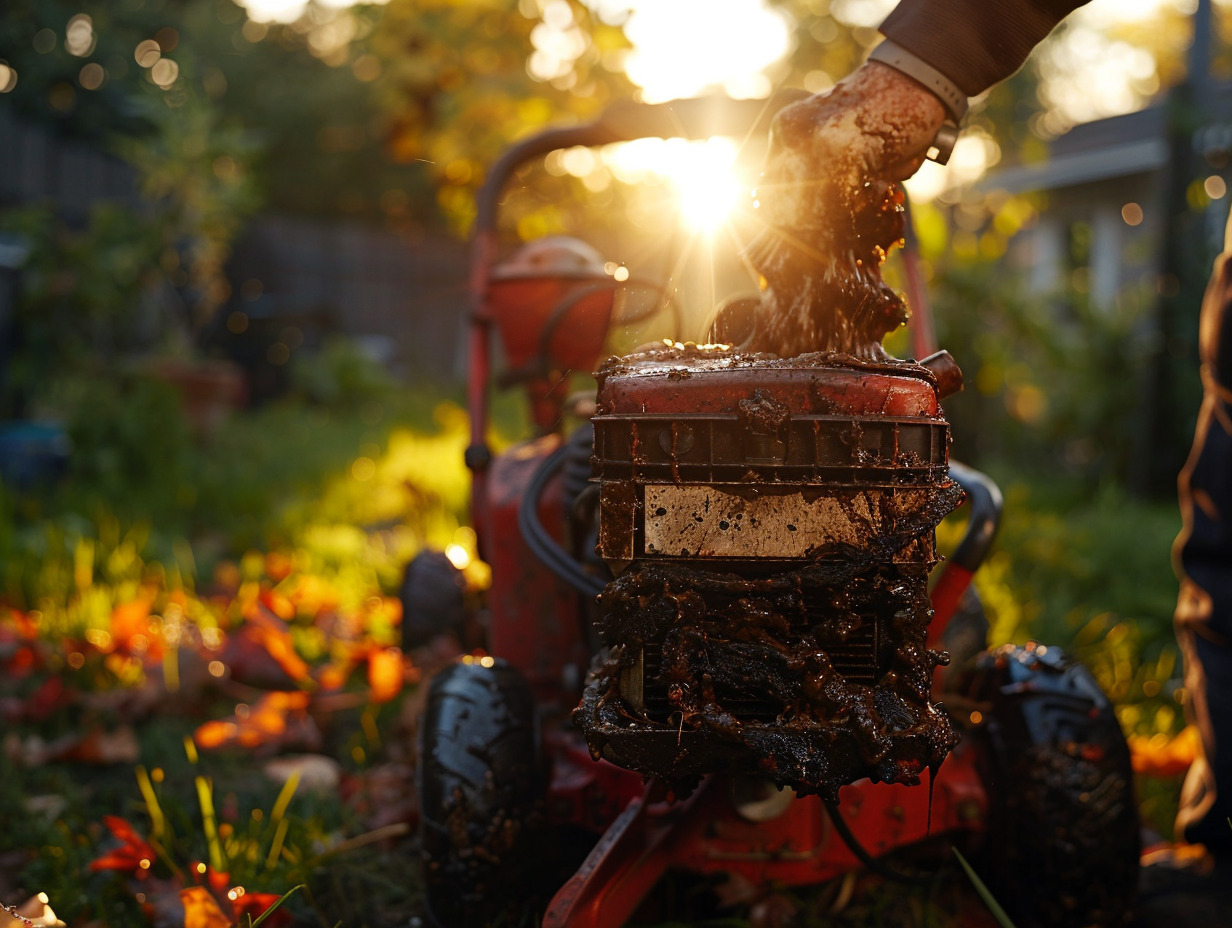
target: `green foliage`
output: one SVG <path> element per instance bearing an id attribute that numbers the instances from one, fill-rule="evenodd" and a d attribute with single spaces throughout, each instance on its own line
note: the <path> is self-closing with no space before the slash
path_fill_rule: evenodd
<path id="1" fill-rule="evenodd" d="M 329 337 L 320 350 L 310 355 L 297 355 L 293 361 L 291 376 L 293 389 L 312 402 L 329 406 L 358 408 L 361 404 L 378 402 L 381 398 L 392 394 L 394 385 L 389 375 L 380 364 L 373 361 L 354 341 L 342 336 Z"/>
<path id="2" fill-rule="evenodd" d="M 1132 474 L 1137 459 L 1147 451 L 1143 372 L 1150 346 L 1144 332 L 1148 301 L 1143 294 L 1125 293 L 1112 307 L 1095 308 L 1080 294 L 1063 301 L 1025 295 L 1019 283 L 988 263 L 947 268 L 933 283 L 940 342 L 957 358 L 966 375 L 967 390 L 947 402 L 947 413 L 954 426 L 957 457 L 980 460 L 1015 460 L 1019 469 L 1045 478 L 1058 475 L 1077 477 L 1093 487 L 1107 480 L 1124 484 Z"/>
<path id="3" fill-rule="evenodd" d="M 74 230 L 56 220 L 49 207 L 34 207 L 5 213 L 0 226 L 22 237 L 28 250 L 14 324 L 16 336 L 0 403 L 10 415 L 37 399 L 55 375 L 89 369 L 104 371 L 115 365 L 122 356 L 150 348 L 163 329 L 159 308 L 150 301 L 152 287 L 161 279 L 158 260 L 163 244 L 158 224 L 124 207 L 103 203 L 95 208 L 85 229 Z"/>
<path id="4" fill-rule="evenodd" d="M 1012 921 L 971 865 L 958 849 L 954 847 L 953 852 L 958 859 L 964 871 L 989 909 L 998 924 L 1003 928 L 1015 928 Z"/>
<path id="5" fill-rule="evenodd" d="M 331 577 L 359 602 L 374 589 L 394 589 L 403 563 L 423 544 L 448 545 L 465 520 L 469 482 L 461 462 L 467 439 L 466 418 L 456 406 L 430 393 L 365 392 L 363 401 L 327 407 L 288 402 L 231 418 L 210 435 L 196 438 L 187 431 L 171 390 L 149 377 L 136 374 L 104 380 L 78 380 L 58 394 L 60 411 L 75 441 L 73 464 L 62 482 L 18 494 L 0 485 L 0 556 L 5 570 L 0 598 L 28 608 L 46 597 L 66 610 L 87 608 L 79 595 L 78 565 L 85 544 L 100 572 L 90 574 L 102 616 L 140 581 L 143 570 L 161 563 L 186 586 L 208 577 L 214 563 L 250 549 L 299 548 L 306 567 Z M 130 565 L 114 575 L 103 572 L 103 565 Z"/>
<path id="6" fill-rule="evenodd" d="M 60 505 L 88 510 L 88 504 L 76 495 L 86 492 L 91 499 L 116 501 L 118 510 L 130 516 L 137 515 L 129 501 L 142 500 L 141 505 L 156 513 L 171 512 L 189 501 L 186 497 L 191 465 L 192 438 L 174 388 L 141 371 L 117 371 L 59 378 L 51 382 L 38 407 L 64 423 L 73 446 L 65 498 Z"/>
<path id="7" fill-rule="evenodd" d="M 585 4 L 575 0 L 560 5 L 528 0 L 519 3 L 391 0 L 373 34 L 371 47 L 382 68 L 377 83 L 389 115 L 388 143 L 394 158 L 405 163 L 420 161 L 427 164 L 438 187 L 437 200 L 452 229 L 465 232 L 474 216 L 473 197 L 486 167 L 513 140 L 565 119 L 592 116 L 611 100 L 628 95 L 632 88 L 619 68 L 627 45 L 619 28 L 597 20 Z M 558 58 L 544 48 L 568 48 L 572 57 Z"/>
<path id="8" fill-rule="evenodd" d="M 156 206 L 163 239 L 168 245 L 160 259 L 165 270 L 176 271 L 181 251 L 186 268 L 182 281 L 191 295 L 194 324 L 202 327 L 231 293 L 224 271 L 231 245 L 260 201 L 250 166 L 257 148 L 249 134 L 233 121 L 227 121 L 206 94 L 189 86 L 171 91 L 149 90 L 136 100 L 154 131 L 141 137 L 122 139 L 116 146 L 138 170 L 145 199 Z"/>

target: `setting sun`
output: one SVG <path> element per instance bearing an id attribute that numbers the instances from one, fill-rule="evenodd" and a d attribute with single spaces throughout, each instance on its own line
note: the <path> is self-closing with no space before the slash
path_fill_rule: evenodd
<path id="1" fill-rule="evenodd" d="M 696 231 L 709 233 L 717 230 L 744 198 L 749 197 L 749 185 L 741 180 L 735 169 L 739 148 L 732 138 L 714 137 L 703 141 L 688 141 L 681 139 L 644 139 L 610 148 L 604 155 L 603 162 L 618 179 L 634 183 L 648 175 L 656 175 L 667 180 L 675 193 L 680 217 L 688 227 Z"/>

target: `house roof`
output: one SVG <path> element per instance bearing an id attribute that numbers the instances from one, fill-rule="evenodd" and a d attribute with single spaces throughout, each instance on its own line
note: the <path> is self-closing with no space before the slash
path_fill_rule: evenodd
<path id="1" fill-rule="evenodd" d="M 1048 161 L 1010 166 L 990 173 L 978 186 L 983 190 L 1003 190 L 1013 193 L 1054 190 L 1095 182 L 1154 172 L 1166 164 L 1169 157 L 1168 121 L 1168 103 L 1163 100 L 1138 111 L 1079 125 L 1051 142 Z M 1211 120 L 1232 121 L 1232 83 L 1223 82 L 1212 87 L 1207 105 Z"/>

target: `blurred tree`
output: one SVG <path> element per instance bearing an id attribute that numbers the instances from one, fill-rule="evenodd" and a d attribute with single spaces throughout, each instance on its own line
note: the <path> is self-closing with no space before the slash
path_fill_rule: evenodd
<path id="1" fill-rule="evenodd" d="M 372 68 L 380 68 L 377 83 L 389 118 L 386 138 L 393 157 L 401 163 L 425 163 L 438 187 L 437 202 L 453 229 L 463 232 L 473 217 L 473 194 L 482 181 L 484 167 L 512 140 L 569 117 L 580 119 L 593 115 L 614 98 L 628 96 L 633 89 L 620 67 L 627 43 L 619 27 L 601 22 L 578 0 L 521 0 L 516 5 L 500 0 L 391 0 L 371 38 Z"/>
<path id="2" fill-rule="evenodd" d="M 168 179 L 177 172 L 182 193 L 190 160 L 202 171 L 197 184 L 226 194 L 208 175 L 252 173 L 250 189 L 259 190 L 271 209 L 387 220 L 398 226 L 464 228 L 482 168 L 511 140 L 557 119 L 586 116 L 632 90 L 619 65 L 626 43 L 619 27 L 600 22 L 577 0 L 482 1 L 394 0 L 387 6 L 331 7 L 314 3 L 293 23 L 258 23 L 231 0 L 123 0 L 15 0 L 0 10 L 0 57 L 16 75 L 15 84 L 0 100 L 70 136 L 104 142 L 127 136 L 123 151 L 159 175 L 150 192 L 169 196 Z M 194 141 L 173 142 L 168 134 L 179 120 Z M 160 97 L 169 114 L 149 104 L 149 96 Z M 149 140 L 159 155 L 138 153 Z"/>

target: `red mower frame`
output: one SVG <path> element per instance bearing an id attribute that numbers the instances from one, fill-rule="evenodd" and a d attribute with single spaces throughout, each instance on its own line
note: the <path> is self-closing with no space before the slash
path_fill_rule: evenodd
<path id="1" fill-rule="evenodd" d="M 759 887 L 816 885 L 861 867 L 903 877 L 884 857 L 909 846 L 959 846 L 982 863 L 986 878 L 1019 925 L 1114 924 L 1127 913 L 1137 869 L 1137 824 L 1127 752 L 1110 705 L 1087 672 L 1055 650 L 1033 644 L 986 652 L 934 675 L 934 698 L 945 705 L 963 737 L 943 765 L 919 787 L 863 781 L 842 787 L 837 805 L 775 788 L 756 773 L 707 776 L 689 796 L 673 796 L 662 782 L 593 758 L 580 731 L 568 723 L 593 651 L 586 598 L 525 539 L 525 522 L 532 517 L 565 550 L 571 511 L 578 503 L 565 474 L 544 464 L 567 449 L 570 439 L 548 427 L 561 418 L 565 398 L 551 393 L 555 360 L 545 332 L 536 366 L 518 357 L 542 434 L 497 456 L 488 448 L 494 343 L 511 326 L 524 325 L 527 300 L 548 300 L 564 308 L 535 318 L 560 317 L 569 306 L 582 306 L 572 323 L 589 332 L 606 327 L 616 281 L 596 274 L 502 278 L 497 222 L 502 192 L 517 168 L 558 149 L 656 137 L 708 138 L 766 133 L 775 112 L 799 96 L 789 93 L 766 102 L 708 99 L 614 106 L 593 123 L 550 130 L 513 145 L 491 168 L 479 196 L 472 250 L 468 391 L 471 426 L 465 461 L 472 473 L 472 513 L 482 557 L 491 564 L 493 580 L 486 602 L 484 656 L 464 658 L 434 682 L 423 729 L 421 799 L 430 918 L 446 928 L 540 917 L 545 928 L 615 928 L 627 922 L 666 870 L 736 874 Z M 965 490 L 969 518 L 962 541 L 934 575 L 929 648 L 944 648 L 958 623 L 983 618 L 967 594 L 974 574 L 992 547 L 1001 513 L 1001 493 L 987 476 L 951 461 L 949 475 Z M 548 888 L 532 892 L 539 850 L 563 829 L 593 843 L 579 866 L 571 860 Z M 917 319 L 914 348 L 918 356 L 934 353 L 926 298 L 910 244 L 905 254 L 908 295 Z M 467 776 L 440 772 L 486 754 L 471 778 L 490 782 L 470 795 Z M 491 719 L 522 713 L 524 736 L 493 730 Z M 872 405 L 885 399 L 875 378 L 856 379 Z M 458 812 L 457 793 L 466 793 L 469 813 Z M 1098 802 L 1088 797 L 1094 788 L 1112 791 Z M 515 748 L 487 750 L 506 737 Z"/>

